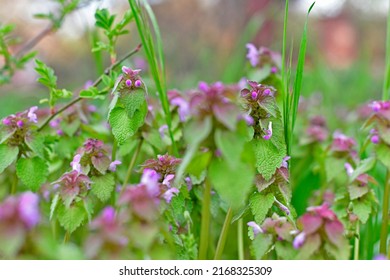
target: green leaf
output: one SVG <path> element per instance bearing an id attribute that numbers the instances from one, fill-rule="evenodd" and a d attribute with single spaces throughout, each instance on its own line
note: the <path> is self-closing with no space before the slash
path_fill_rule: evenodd
<path id="1" fill-rule="evenodd" d="M 110 197 L 115 187 L 115 179 L 113 174 L 110 173 L 102 176 L 95 176 L 91 178 L 91 179 L 93 183 L 91 187 L 91 192 L 95 195 L 103 202 L 107 201 Z"/>
<path id="2" fill-rule="evenodd" d="M 250 249 L 252 256 L 257 260 L 261 260 L 265 254 L 269 251 L 273 243 L 273 240 L 272 235 L 264 234 L 258 234 L 254 240 L 252 242 Z"/>
<path id="3" fill-rule="evenodd" d="M 369 187 L 367 186 L 360 186 L 356 184 L 352 184 L 348 186 L 348 190 L 350 197 L 351 200 L 353 200 L 363 196 L 364 195 L 369 192 Z"/>
<path id="4" fill-rule="evenodd" d="M 187 172 L 192 175 L 196 177 L 200 177 L 200 176 L 206 169 L 209 164 L 212 157 L 212 153 L 211 151 L 207 151 L 205 152 L 200 152 L 195 155 L 189 164 L 187 168 Z"/>
<path id="5" fill-rule="evenodd" d="M 121 91 L 120 94 L 119 99 L 120 101 L 123 105 L 127 113 L 129 118 L 131 118 L 135 115 L 133 114 L 142 107 L 146 101 L 145 98 L 145 90 L 143 89 L 134 89 L 136 90 L 131 90 Z"/>
<path id="6" fill-rule="evenodd" d="M 217 158 L 214 158 L 211 163 L 209 169 L 209 175 L 210 181 L 212 185 L 218 193 L 224 202 L 225 201 L 233 210 L 237 210 L 244 205 L 249 192 L 253 184 L 254 172 L 253 168 L 249 165 L 242 163 L 237 164 L 235 168 L 231 168 L 226 161 L 221 160 Z"/>
<path id="7" fill-rule="evenodd" d="M 61 226 L 67 231 L 71 233 L 81 226 L 83 222 L 87 219 L 87 214 L 84 208 L 84 207 L 83 203 L 80 203 L 73 205 L 68 208 L 63 205 L 64 204 L 59 205 L 57 213 L 57 217 Z"/>
<path id="8" fill-rule="evenodd" d="M 350 183 L 354 181 L 358 176 L 367 172 L 371 170 L 375 166 L 376 160 L 374 157 L 370 157 L 361 161 L 357 168 L 356 168 L 350 177 Z"/>
<path id="9" fill-rule="evenodd" d="M 292 243 L 285 242 L 281 241 L 283 242 L 278 241 L 275 245 L 275 249 L 278 259 L 289 260 L 294 260 L 298 252 L 296 249 L 295 250 L 291 244 Z"/>
<path id="10" fill-rule="evenodd" d="M 90 87 L 90 88 L 82 90 L 79 95 L 83 98 L 92 99 L 100 98 L 99 92 L 97 88 L 95 87 Z"/>
<path id="11" fill-rule="evenodd" d="M 113 134 L 119 145 L 123 144 L 127 139 L 135 134 L 139 127 L 143 125 L 147 112 L 147 108 L 142 108 L 142 110 L 138 110 L 134 113 L 133 118 L 130 119 L 125 109 L 118 106 L 111 110 L 109 117 L 109 122 L 111 126 Z"/>
<path id="12" fill-rule="evenodd" d="M 4 143 L 7 140 L 15 133 L 16 129 L 16 128 L 7 127 L 1 124 L 0 125 L 0 144 Z"/>
<path id="13" fill-rule="evenodd" d="M 24 139 L 28 147 L 38 156 L 42 158 L 45 158 L 45 152 L 46 148 L 45 143 L 45 135 L 41 134 L 32 134 L 34 135 L 30 135 Z"/>
<path id="14" fill-rule="evenodd" d="M 28 187 L 33 191 L 36 192 L 42 184 L 46 181 L 48 174 L 48 167 L 45 161 L 37 156 L 32 158 L 20 158 L 17 162 L 16 167 L 16 171 L 18 176 L 24 184 Z"/>
<path id="15" fill-rule="evenodd" d="M 266 218 L 267 214 L 273 205 L 275 200 L 274 196 L 271 192 L 265 195 L 261 193 L 255 192 L 257 193 L 252 194 L 249 201 L 250 208 L 253 215 L 256 223 L 260 225 L 264 220 Z"/>
<path id="16" fill-rule="evenodd" d="M 100 10 L 96 10 L 95 15 L 96 22 L 95 25 L 105 30 L 110 30 L 111 27 L 113 22 L 114 22 L 115 17 L 114 15 L 110 15 L 108 10 L 106 9 L 98 9 Z"/>
<path id="17" fill-rule="evenodd" d="M 388 169 L 390 169 L 390 147 L 387 145 L 383 143 L 381 143 L 377 145 L 376 150 L 376 155 L 379 161 L 383 163 L 386 167 Z"/>
<path id="18" fill-rule="evenodd" d="M 203 119 L 203 121 L 192 121 L 187 124 L 184 128 L 184 138 L 190 147 L 191 146 L 197 145 L 199 144 L 210 134 L 212 127 L 212 122 L 210 117 L 208 117 Z"/>
<path id="19" fill-rule="evenodd" d="M 44 85 L 50 89 L 55 89 L 57 85 L 57 78 L 54 72 L 54 70 L 41 61 L 37 59 L 35 59 L 36 66 L 35 68 L 36 72 L 40 75 L 40 79 L 39 77 L 37 81 Z"/>
<path id="20" fill-rule="evenodd" d="M 359 219 L 363 224 L 366 223 L 371 213 L 372 209 L 370 201 L 364 200 L 365 199 L 361 199 L 359 200 L 355 200 L 351 203 L 353 203 L 353 213 L 357 215 Z"/>
<path id="21" fill-rule="evenodd" d="M 239 134 L 237 132 L 233 132 L 224 130 L 217 129 L 215 133 L 215 142 L 217 146 L 220 150 L 222 154 L 222 156 L 227 162 L 231 168 L 233 168 L 240 163 L 240 159 L 244 148 L 245 141 L 245 137 L 243 137 Z"/>
<path id="22" fill-rule="evenodd" d="M 13 146 L 9 146 L 5 144 L 1 144 L 0 147 L 0 173 L 1 173 L 10 165 L 15 161 L 18 155 L 19 151 L 18 147 Z"/>
<path id="23" fill-rule="evenodd" d="M 345 162 L 345 160 L 343 159 L 339 159 L 331 157 L 325 159 L 325 166 L 327 182 L 329 183 L 341 174 L 346 174 L 344 166 Z"/>

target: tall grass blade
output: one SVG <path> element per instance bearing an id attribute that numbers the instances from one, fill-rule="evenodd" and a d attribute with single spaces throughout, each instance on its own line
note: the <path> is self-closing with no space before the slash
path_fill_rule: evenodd
<path id="1" fill-rule="evenodd" d="M 288 153 L 289 154 L 289 119 L 289 109 L 288 104 L 289 104 L 288 100 L 289 98 L 288 85 L 286 69 L 286 56 L 287 34 L 288 13 L 289 9 L 289 0 L 286 0 L 285 5 L 285 9 L 283 29 L 282 53 L 282 66 L 281 73 L 282 71 L 283 97 L 283 120 L 284 126 L 285 142 L 287 143 L 287 147 Z"/>
<path id="2" fill-rule="evenodd" d="M 388 100 L 390 96 L 390 4 L 389 2 L 389 7 L 387 21 L 387 29 L 386 50 L 385 73 L 383 87 L 383 92 L 382 99 L 384 100 Z"/>
<path id="3" fill-rule="evenodd" d="M 155 82 L 156 87 L 165 116 L 168 127 L 170 137 L 172 142 L 173 154 L 178 155 L 177 147 L 173 136 L 172 127 L 172 118 L 170 110 L 168 97 L 167 93 L 165 71 L 165 63 L 162 42 L 160 31 L 156 18 L 150 6 L 146 0 L 128 0 L 129 4 L 134 16 L 137 27 L 149 65 L 152 76 Z M 149 25 L 149 19 L 152 25 L 151 29 Z M 152 32 L 153 27 L 154 37 Z"/>
<path id="4" fill-rule="evenodd" d="M 291 147 L 292 141 L 292 136 L 295 125 L 298 108 L 299 101 L 302 85 L 303 77 L 303 73 L 305 61 L 307 41 L 307 34 L 308 18 L 311 11 L 315 4 L 315 2 L 313 2 L 309 9 L 307 13 L 304 29 L 300 45 L 297 66 L 293 90 L 291 102 L 291 123 L 289 137 L 290 148 Z"/>

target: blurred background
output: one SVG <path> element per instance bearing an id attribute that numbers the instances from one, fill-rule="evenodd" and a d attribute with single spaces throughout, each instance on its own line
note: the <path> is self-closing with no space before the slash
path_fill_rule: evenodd
<path id="1" fill-rule="evenodd" d="M 281 41 L 283 26 L 284 0 L 150 0 L 160 26 L 165 49 L 168 83 L 170 88 L 186 89 L 195 87 L 199 80 L 211 82 L 220 80 L 231 83 L 239 81 L 250 66 L 245 58 L 246 52 L 245 44 L 252 41 L 257 47 L 265 46 L 277 51 L 281 51 Z M 387 10 L 388 0 L 317 0 L 310 18 L 309 27 L 308 54 L 306 63 L 304 85 L 302 95 L 307 96 L 314 94 L 321 100 L 324 109 L 333 119 L 342 117 L 344 111 L 380 96 L 384 66 Z M 98 8 L 108 8 L 120 18 L 128 6 L 127 0 L 103 0 L 93 2 L 69 16 L 60 30 L 44 38 L 36 47 L 39 52 L 38 57 L 55 69 L 60 86 L 71 90 L 80 89 L 87 80 L 96 78 L 102 69 L 97 66 L 92 53 L 93 37 L 98 35 L 94 27 L 94 11 Z M 0 0 L 0 23 L 16 23 L 15 34 L 25 41 L 33 37 L 49 24 L 44 20 L 34 18 L 34 14 L 51 11 L 55 12 L 57 7 L 51 0 Z M 11 84 L 0 87 L 0 117 L 22 110 L 48 96 L 46 90 L 37 84 L 33 61 L 28 65 L 27 69 L 16 74 Z M 307 10 L 313 0 L 292 0 L 287 38 L 297 51 Z M 118 45 L 118 57 L 132 49 L 140 42 L 133 23 L 133 28 L 129 35 L 123 36 Z M 142 52 L 133 59 L 133 65 L 143 66 Z M 109 65 L 108 56 L 103 66 Z"/>

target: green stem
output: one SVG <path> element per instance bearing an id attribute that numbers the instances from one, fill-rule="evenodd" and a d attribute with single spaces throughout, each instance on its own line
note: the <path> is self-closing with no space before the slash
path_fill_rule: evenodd
<path id="1" fill-rule="evenodd" d="M 11 188 L 10 193 L 12 195 L 14 195 L 16 193 L 18 182 L 18 177 L 16 173 L 17 172 L 15 172 Z"/>
<path id="2" fill-rule="evenodd" d="M 132 172 L 139 154 L 142 147 L 143 142 L 143 138 L 141 138 L 137 146 L 132 158 L 131 159 L 127 172 L 125 179 L 123 183 L 121 192 L 122 194 L 124 190 L 129 181 L 130 181 L 131 175 Z"/>
<path id="3" fill-rule="evenodd" d="M 388 169 L 386 177 L 384 194 L 383 199 L 382 220 L 381 230 L 380 237 L 380 253 L 386 255 L 387 247 L 388 227 L 389 227 L 388 222 L 389 224 L 389 206 L 390 186 L 390 172 Z"/>
<path id="4" fill-rule="evenodd" d="M 220 260 L 225 246 L 228 233 L 230 225 L 232 220 L 233 214 L 232 208 L 230 207 L 227 212 L 223 226 L 218 243 L 215 255 L 214 260 Z"/>
<path id="5" fill-rule="evenodd" d="M 356 232 L 354 248 L 354 260 L 359 260 L 359 253 L 360 237 L 360 225 L 359 221 L 357 221 L 356 228 Z"/>
<path id="6" fill-rule="evenodd" d="M 204 192 L 203 196 L 202 213 L 201 228 L 200 239 L 199 254 L 198 259 L 203 260 L 207 260 L 208 243 L 210 223 L 210 215 L 211 193 L 211 186 L 210 182 L 206 179 Z"/>
<path id="7" fill-rule="evenodd" d="M 117 149 L 118 148 L 117 141 L 114 139 L 112 151 L 111 157 L 111 161 L 115 161 L 116 157 Z"/>
<path id="8" fill-rule="evenodd" d="M 237 225 L 238 233 L 238 254 L 239 260 L 244 260 L 244 247 L 243 230 L 243 220 L 242 218 L 238 220 L 238 227 Z"/>
<path id="9" fill-rule="evenodd" d="M 66 231 L 64 238 L 64 243 L 67 243 L 70 239 L 71 234 L 70 233 L 69 231 Z"/>

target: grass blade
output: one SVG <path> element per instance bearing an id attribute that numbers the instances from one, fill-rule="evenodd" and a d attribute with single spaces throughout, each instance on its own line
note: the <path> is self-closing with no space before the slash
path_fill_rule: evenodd
<path id="1" fill-rule="evenodd" d="M 390 91 L 390 4 L 389 7 L 387 21 L 387 28 L 386 47 L 386 54 L 385 69 L 385 73 L 383 87 L 383 94 L 382 99 L 384 100 L 388 100 L 390 96 L 389 97 Z"/>

